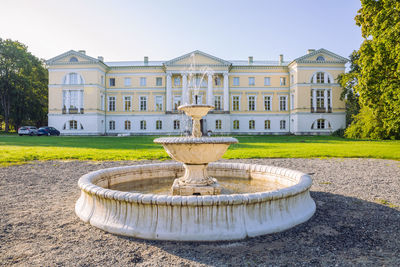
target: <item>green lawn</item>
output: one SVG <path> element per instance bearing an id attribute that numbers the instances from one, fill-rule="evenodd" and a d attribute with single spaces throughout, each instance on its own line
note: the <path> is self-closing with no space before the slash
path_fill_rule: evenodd
<path id="1" fill-rule="evenodd" d="M 0 165 L 18 164 L 34 160 L 64 160 L 68 159 L 87 160 L 130 160 L 153 159 L 163 160 L 169 158 L 162 146 L 153 143 L 154 136 L 110 137 L 37 137 L 10 135 L 0 135 Z M 344 139 L 328 136 L 237 136 L 240 144 L 232 145 L 223 158 L 259 158 L 268 157 L 279 158 L 292 157 L 305 158 L 316 157 L 320 158 L 331 157 L 378 158 L 400 160 L 400 141 L 377 141 Z"/>

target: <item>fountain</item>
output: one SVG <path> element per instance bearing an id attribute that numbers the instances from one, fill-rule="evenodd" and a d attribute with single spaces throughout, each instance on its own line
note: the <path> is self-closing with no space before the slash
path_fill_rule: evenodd
<path id="1" fill-rule="evenodd" d="M 78 184 L 81 190 L 81 195 L 75 206 L 75 212 L 82 220 L 108 232 L 147 239 L 166 240 L 201 241 L 236 240 L 285 230 L 306 221 L 314 214 L 316 206 L 309 193 L 312 181 L 309 175 L 297 171 L 264 165 L 233 163 L 212 163 L 222 157 L 230 144 L 237 143 L 236 138 L 226 137 L 201 137 L 199 121 L 213 106 L 195 104 L 178 107 L 193 119 L 192 137 L 171 137 L 157 138 L 153 142 L 162 144 L 169 155 L 179 163 L 163 163 L 111 168 L 88 173 L 80 178 Z M 219 184 L 218 180 L 222 181 L 223 185 Z"/>

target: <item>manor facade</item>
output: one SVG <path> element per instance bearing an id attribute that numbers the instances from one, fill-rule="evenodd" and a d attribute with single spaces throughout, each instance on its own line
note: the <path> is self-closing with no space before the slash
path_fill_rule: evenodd
<path id="1" fill-rule="evenodd" d="M 291 61 L 284 61 L 282 54 L 277 61 L 268 61 L 254 60 L 252 56 L 245 60 L 226 60 L 198 51 L 192 52 L 168 61 L 150 61 L 147 56 L 141 61 L 106 62 L 102 57 L 94 58 L 86 55 L 85 51 L 69 51 L 47 61 L 49 76 L 49 125 L 59 129 L 63 135 L 88 135 L 149 134 L 160 135 L 171 134 L 178 135 L 190 128 L 188 118 L 176 109 L 182 103 L 194 103 L 196 94 L 198 103 L 209 104 L 216 107 L 202 121 L 202 131 L 223 134 L 328 134 L 345 126 L 345 104 L 340 98 L 341 88 L 337 81 L 338 74 L 344 73 L 347 59 L 324 49 L 315 50 L 309 49 L 306 54 Z"/>

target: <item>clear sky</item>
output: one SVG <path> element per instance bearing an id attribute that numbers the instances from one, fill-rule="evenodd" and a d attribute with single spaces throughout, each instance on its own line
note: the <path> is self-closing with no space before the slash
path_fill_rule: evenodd
<path id="1" fill-rule="evenodd" d="M 101 55 L 105 57 L 105 61 L 132 60 L 143 60 L 143 56 L 149 56 L 149 60 L 168 60 L 195 50 L 199 50 L 227 60 L 232 59 L 245 59 L 253 55 L 255 60 L 278 60 L 280 54 L 284 54 L 286 60 L 291 60 L 305 54 L 308 48 L 325 48 L 346 58 L 353 50 L 358 49 L 362 41 L 359 27 L 355 25 L 354 17 L 361 6 L 359 0 L 219 0 L 142 0 L 0 0 L 0 38 L 10 38 L 26 44 L 32 53 L 41 58 L 48 59 L 70 50 L 85 50 L 88 55 L 95 57 Z"/>

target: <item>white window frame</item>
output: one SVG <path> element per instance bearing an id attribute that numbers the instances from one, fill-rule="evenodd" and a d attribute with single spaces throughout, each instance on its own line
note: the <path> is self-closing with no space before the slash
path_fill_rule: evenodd
<path id="1" fill-rule="evenodd" d="M 176 111 L 177 111 L 179 106 L 182 105 L 182 96 L 180 95 L 174 95 L 173 98 L 173 110 Z"/>
<path id="2" fill-rule="evenodd" d="M 139 96 L 139 111 L 147 111 L 148 109 L 148 96 Z M 142 100 L 144 100 L 144 105 L 142 105 Z"/>
<path id="3" fill-rule="evenodd" d="M 115 87 L 116 85 L 116 79 L 114 77 L 110 77 L 112 78 L 109 78 L 109 86 L 111 87 Z M 111 81 L 113 80 L 113 85 Z"/>
<path id="4" fill-rule="evenodd" d="M 286 86 L 286 77 L 280 77 L 280 85 L 282 86 Z"/>
<path id="5" fill-rule="evenodd" d="M 279 98 L 279 111 L 286 111 L 288 110 L 287 101 L 288 96 L 286 95 L 280 95 Z M 284 101 L 285 105 L 283 110 L 282 108 L 282 100 L 284 97 Z"/>
<path id="6" fill-rule="evenodd" d="M 248 111 L 256 111 L 257 109 L 256 104 L 257 100 L 257 96 L 255 95 L 248 95 L 247 97 Z M 254 97 L 253 109 L 250 109 L 250 98 L 253 98 Z"/>
<path id="7" fill-rule="evenodd" d="M 176 119 L 176 120 L 173 121 L 173 126 L 174 130 L 180 130 L 180 121 Z"/>
<path id="8" fill-rule="evenodd" d="M 198 96 L 197 102 L 198 104 L 202 104 L 203 102 L 203 95 L 200 94 L 196 96 Z M 194 105 L 196 101 L 195 100 L 195 96 L 197 95 L 193 94 L 192 97 L 192 102 Z"/>
<path id="9" fill-rule="evenodd" d="M 109 123 L 109 130 L 113 131 L 114 129 L 115 131 L 116 125 L 116 124 L 114 120 L 110 120 Z"/>
<path id="10" fill-rule="evenodd" d="M 156 95 L 154 98 L 154 110 L 157 111 L 163 111 L 163 106 L 164 106 L 163 104 L 164 100 L 162 95 Z M 161 101 L 159 101 L 157 100 L 161 99 Z"/>
<path id="11" fill-rule="evenodd" d="M 177 76 L 175 77 L 174 78 L 174 86 L 181 86 L 181 77 Z"/>
<path id="12" fill-rule="evenodd" d="M 249 130 L 255 130 L 255 120 L 249 120 Z"/>
<path id="13" fill-rule="evenodd" d="M 271 120 L 267 119 L 268 120 L 264 120 L 264 129 L 266 130 L 270 130 L 271 128 Z"/>
<path id="14" fill-rule="evenodd" d="M 285 130 L 286 128 L 286 120 L 280 120 L 280 130 Z"/>
<path id="15" fill-rule="evenodd" d="M 78 124 L 77 120 L 71 120 L 67 123 L 69 123 L 69 129 L 72 130 L 77 130 L 78 128 Z M 71 126 L 72 124 L 72 128 Z"/>
<path id="16" fill-rule="evenodd" d="M 220 95 L 214 95 L 214 103 L 215 109 L 213 110 L 222 110 L 222 96 Z"/>
<path id="17" fill-rule="evenodd" d="M 264 77 L 264 86 L 270 86 L 271 84 L 271 77 Z"/>
<path id="18" fill-rule="evenodd" d="M 222 120 L 218 119 L 215 121 L 215 130 L 221 130 L 222 128 Z"/>
<path id="19" fill-rule="evenodd" d="M 240 77 L 233 77 L 233 86 L 239 86 L 240 84 Z"/>
<path id="20" fill-rule="evenodd" d="M 123 102 L 124 106 L 124 111 L 132 111 L 132 97 L 130 96 L 124 96 L 123 98 L 124 100 L 124 104 Z M 129 107 L 130 108 L 126 109 L 126 105 L 127 101 L 129 103 Z M 128 101 L 126 100 L 129 99 Z"/>
<path id="21" fill-rule="evenodd" d="M 214 86 L 221 86 L 222 85 L 221 80 L 221 78 L 219 77 L 215 77 L 214 80 Z"/>
<path id="22" fill-rule="evenodd" d="M 147 124 L 146 120 L 141 120 L 140 123 L 140 130 L 146 130 L 147 128 Z"/>
<path id="23" fill-rule="evenodd" d="M 264 105 L 264 111 L 272 111 L 272 98 L 274 98 L 270 95 L 264 95 L 263 103 Z M 269 101 L 269 109 L 266 109 L 266 106 L 267 98 L 269 98 L 268 103 Z"/>
<path id="24" fill-rule="evenodd" d="M 314 89 L 316 90 L 315 95 L 316 99 L 315 101 L 317 110 L 318 109 L 324 109 L 325 107 L 325 98 L 324 93 L 325 89 Z"/>
<path id="25" fill-rule="evenodd" d="M 162 120 L 156 120 L 156 130 L 162 130 Z"/>
<path id="26" fill-rule="evenodd" d="M 162 86 L 162 77 L 156 77 L 156 86 Z M 161 82 L 158 82 L 159 81 Z"/>
<path id="27" fill-rule="evenodd" d="M 251 86 L 255 86 L 255 77 L 248 77 L 248 85 Z"/>
<path id="28" fill-rule="evenodd" d="M 116 111 L 116 96 L 108 96 L 108 106 L 107 104 L 108 108 L 108 111 Z M 113 109 L 111 109 L 111 103 L 113 102 Z M 113 101 L 111 101 L 112 97 L 113 99 Z"/>
<path id="29" fill-rule="evenodd" d="M 127 77 L 125 77 L 124 80 L 124 86 L 126 87 L 131 86 L 131 78 Z"/>
<path id="30" fill-rule="evenodd" d="M 140 86 L 142 87 L 146 86 L 147 82 L 147 78 L 145 77 L 140 77 Z"/>
<path id="31" fill-rule="evenodd" d="M 124 123 L 124 129 L 127 130 L 131 130 L 131 121 L 129 120 L 125 120 Z"/>
<path id="32" fill-rule="evenodd" d="M 232 111 L 239 111 L 241 110 L 241 96 L 239 95 L 232 95 L 231 98 L 232 107 Z M 238 109 L 236 110 L 234 108 L 234 98 L 237 97 L 238 97 Z"/>
<path id="33" fill-rule="evenodd" d="M 240 130 L 240 121 L 236 119 L 235 121 L 234 119 L 232 123 L 234 124 L 232 124 L 233 130 Z M 235 122 L 237 122 L 237 128 L 235 128 Z"/>

